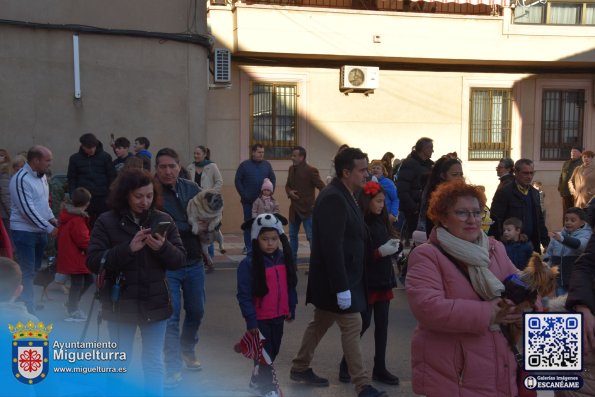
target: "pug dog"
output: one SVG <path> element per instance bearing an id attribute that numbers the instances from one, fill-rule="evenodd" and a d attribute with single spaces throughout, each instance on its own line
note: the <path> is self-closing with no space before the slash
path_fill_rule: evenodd
<path id="1" fill-rule="evenodd" d="M 219 246 L 219 250 L 223 255 L 226 251 L 224 245 L 224 239 L 220 229 L 222 219 L 223 201 L 222 195 L 214 189 L 205 189 L 198 193 L 194 198 L 189 201 L 187 208 L 188 221 L 192 227 L 192 233 L 198 236 L 200 241 L 205 264 L 206 272 L 209 273 L 214 270 L 214 265 L 208 253 L 208 246 L 216 241 Z M 203 221 L 207 222 L 207 230 L 199 231 L 199 221 Z"/>

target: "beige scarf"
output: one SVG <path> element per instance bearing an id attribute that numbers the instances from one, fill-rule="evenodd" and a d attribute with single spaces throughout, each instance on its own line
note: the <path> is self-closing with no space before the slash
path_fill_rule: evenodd
<path id="1" fill-rule="evenodd" d="M 484 300 L 489 301 L 495 298 L 500 297 L 505 288 L 501 281 L 489 270 L 490 261 L 489 254 L 489 239 L 484 233 L 480 233 L 479 239 L 475 242 L 469 242 L 456 237 L 442 227 L 437 227 L 437 237 L 441 247 L 445 251 L 457 260 L 467 265 L 468 271 L 473 289 Z"/>

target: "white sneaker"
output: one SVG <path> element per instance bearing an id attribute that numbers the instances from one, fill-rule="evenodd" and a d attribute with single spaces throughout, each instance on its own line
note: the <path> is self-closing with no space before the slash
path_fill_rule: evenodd
<path id="1" fill-rule="evenodd" d="M 78 310 L 74 312 L 69 314 L 64 320 L 64 321 L 71 322 L 83 322 L 87 320 L 87 316 L 80 310 Z"/>

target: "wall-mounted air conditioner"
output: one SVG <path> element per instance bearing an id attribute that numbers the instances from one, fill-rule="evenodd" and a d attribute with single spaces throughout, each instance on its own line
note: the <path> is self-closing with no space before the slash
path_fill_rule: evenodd
<path id="1" fill-rule="evenodd" d="M 344 65 L 340 68 L 340 90 L 372 90 L 379 87 L 379 68 L 377 67 Z"/>
<path id="2" fill-rule="evenodd" d="M 214 83 L 231 83 L 231 55 L 229 49 L 218 48 L 214 48 Z"/>

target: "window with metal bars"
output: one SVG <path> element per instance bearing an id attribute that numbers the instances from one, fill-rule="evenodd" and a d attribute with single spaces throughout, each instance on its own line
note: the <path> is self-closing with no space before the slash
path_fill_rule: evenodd
<path id="1" fill-rule="evenodd" d="M 250 87 L 250 146 L 255 143 L 261 143 L 265 148 L 265 157 L 269 159 L 288 159 L 291 154 L 291 148 L 298 144 L 297 123 L 297 88 L 297 83 L 253 82 L 252 81 Z"/>
<path id="2" fill-rule="evenodd" d="M 511 127 L 512 97 L 512 89 L 484 88 L 472 88 L 470 98 L 469 137 L 469 143 L 468 156 L 469 160 L 498 160 L 504 157 L 510 157 Z"/>
<path id="3" fill-rule="evenodd" d="M 570 156 L 570 152 L 573 145 L 583 143 L 583 129 L 585 94 L 585 90 L 552 90 L 548 89 L 543 91 L 542 102 L 541 139 L 540 156 L 542 160 L 567 160 Z"/>

